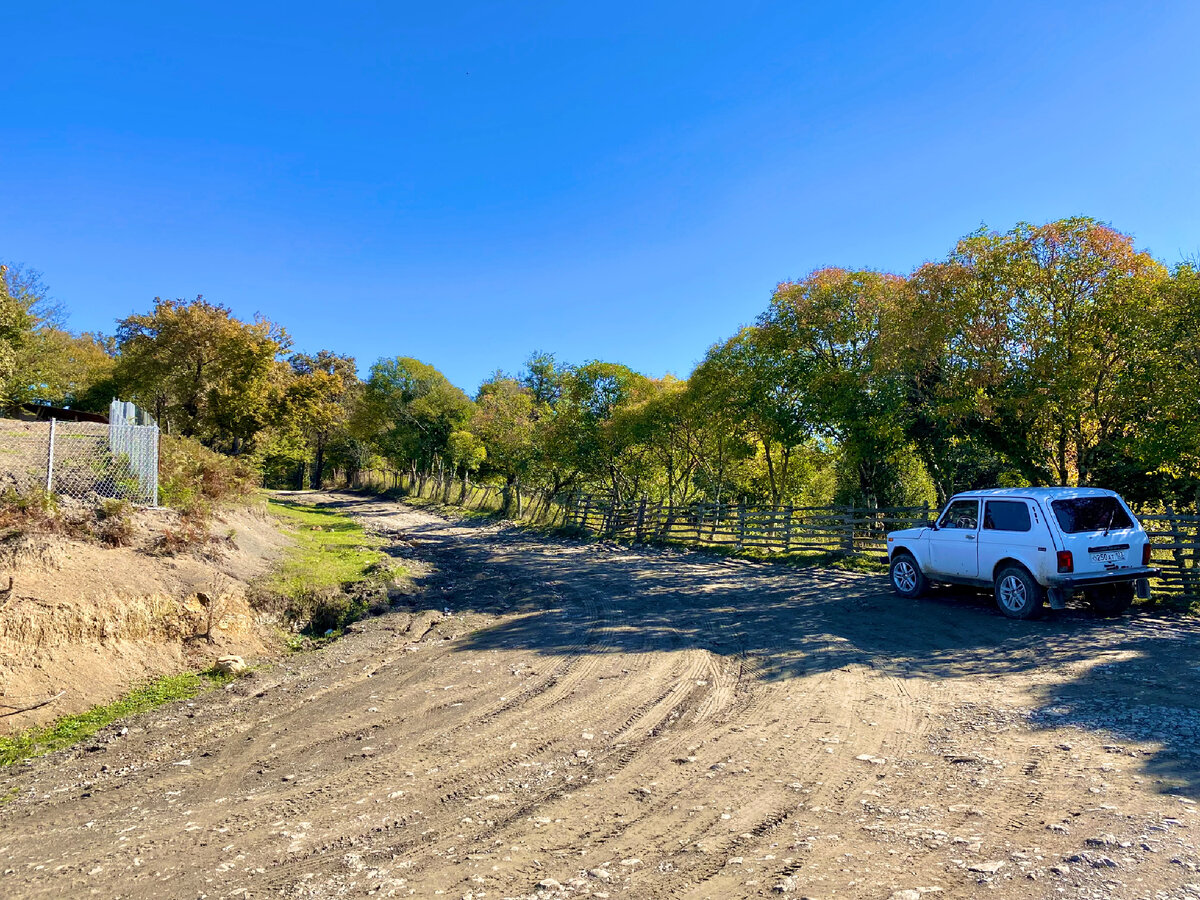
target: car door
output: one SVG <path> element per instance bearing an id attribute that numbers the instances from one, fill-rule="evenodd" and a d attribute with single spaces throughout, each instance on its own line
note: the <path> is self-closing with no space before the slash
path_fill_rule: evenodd
<path id="1" fill-rule="evenodd" d="M 1037 511 L 1025 498 L 1005 498 L 984 500 L 982 525 L 978 539 L 978 554 L 980 578 L 991 578 L 1000 559 L 1013 558 L 1023 562 L 1036 576 L 1041 568 L 1038 564 L 1048 553 L 1051 560 L 1054 555 Z"/>
<path id="2" fill-rule="evenodd" d="M 978 557 L 979 508 L 981 502 L 974 497 L 952 500 L 939 520 L 937 528 L 928 534 L 930 557 L 930 570 L 928 574 L 934 577 L 940 575 L 955 578 L 977 578 L 979 573 Z"/>

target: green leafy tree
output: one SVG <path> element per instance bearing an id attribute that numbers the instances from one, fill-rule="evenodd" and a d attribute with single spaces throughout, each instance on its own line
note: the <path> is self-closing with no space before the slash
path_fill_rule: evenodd
<path id="1" fill-rule="evenodd" d="M 261 318 L 249 323 L 238 320 L 229 308 L 198 298 L 192 302 L 156 299 L 153 311 L 119 320 L 117 333 L 118 353 L 115 376 L 125 396 L 153 413 L 160 424 L 187 437 L 195 437 L 211 447 L 239 454 L 270 422 L 286 381 L 287 366 L 280 358 L 291 343 L 283 329 Z"/>
<path id="2" fill-rule="evenodd" d="M 770 503 L 779 505 L 790 487 L 794 453 L 812 434 L 809 379 L 797 356 L 777 334 L 764 328 L 751 327 L 744 329 L 723 344 L 713 347 L 691 377 L 695 395 L 704 398 L 698 409 L 716 414 L 718 423 L 737 426 L 734 434 L 741 432 L 757 442 L 765 465 Z"/>
<path id="3" fill-rule="evenodd" d="M 507 512 L 514 503 L 518 516 L 521 511 L 521 485 L 523 479 L 527 479 L 535 458 L 535 430 L 537 417 L 536 402 L 532 391 L 519 380 L 498 373 L 480 386 L 475 402 L 469 430 L 479 437 L 486 449 L 486 469 L 505 478 L 504 508 Z"/>
<path id="4" fill-rule="evenodd" d="M 1135 249 L 1129 237 L 1091 219 L 1074 218 L 1039 226 L 1023 224 L 1004 234 L 981 231 L 962 239 L 947 261 L 922 267 L 912 278 L 907 314 L 897 319 L 897 332 L 910 344 L 898 366 L 907 372 L 911 434 L 939 482 L 993 479 L 1008 465 L 1027 483 L 1089 484 L 1095 469 L 1134 418 L 1134 411 L 1145 387 L 1140 361 L 1154 352 L 1151 323 L 1169 314 L 1162 301 L 1166 270 L 1149 255 Z"/>
<path id="5" fill-rule="evenodd" d="M 294 354 L 288 360 L 293 376 L 286 387 L 284 405 L 286 425 L 299 431 L 312 455 L 312 487 L 319 488 L 323 483 L 329 444 L 344 433 L 360 388 L 354 358 L 323 349 L 315 355 Z"/>
<path id="6" fill-rule="evenodd" d="M 463 429 L 471 415 L 472 403 L 463 391 L 450 383 L 437 369 L 416 359 L 399 357 L 380 360 L 373 365 L 353 421 L 354 431 L 377 452 L 398 467 L 410 466 L 413 471 L 429 471 L 446 453 L 451 433 Z"/>
<path id="7" fill-rule="evenodd" d="M 905 279 L 888 273 L 831 268 L 815 271 L 801 281 L 780 283 L 760 324 L 768 359 L 780 360 L 778 381 L 794 387 L 797 419 L 807 412 L 813 430 L 837 441 L 843 455 L 843 469 L 849 481 L 841 491 L 842 496 L 864 505 L 886 505 L 899 499 L 901 488 L 895 480 L 895 468 L 888 463 L 903 453 L 906 442 L 902 419 L 904 383 L 897 373 L 879 365 L 887 319 L 901 298 Z"/>

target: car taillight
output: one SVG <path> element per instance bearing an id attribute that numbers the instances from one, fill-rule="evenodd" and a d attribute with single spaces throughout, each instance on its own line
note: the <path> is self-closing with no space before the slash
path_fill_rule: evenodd
<path id="1" fill-rule="evenodd" d="M 1149 566 L 1151 563 L 1152 548 L 1148 541 L 1143 545 L 1142 560 L 1142 566 Z"/>
<path id="2" fill-rule="evenodd" d="M 1069 573 L 1073 572 L 1073 556 L 1071 551 L 1065 550 L 1057 551 L 1057 569 L 1059 573 Z"/>

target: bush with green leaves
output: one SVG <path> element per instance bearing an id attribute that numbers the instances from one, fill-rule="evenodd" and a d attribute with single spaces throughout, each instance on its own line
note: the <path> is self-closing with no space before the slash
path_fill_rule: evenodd
<path id="1" fill-rule="evenodd" d="M 163 433 L 160 440 L 159 485 L 160 501 L 163 505 L 193 513 L 207 510 L 214 504 L 244 499 L 259 485 L 260 474 L 249 460 L 242 457 L 232 457 L 210 450 L 196 440 Z"/>

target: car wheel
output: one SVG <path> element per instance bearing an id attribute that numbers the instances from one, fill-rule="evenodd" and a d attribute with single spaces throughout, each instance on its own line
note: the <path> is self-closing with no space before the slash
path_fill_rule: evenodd
<path id="1" fill-rule="evenodd" d="M 1010 565 L 997 573 L 994 583 L 996 604 L 1002 613 L 1010 618 L 1027 619 L 1037 616 L 1040 612 L 1044 598 L 1042 589 L 1025 569 Z"/>
<path id="2" fill-rule="evenodd" d="M 1130 583 L 1111 585 L 1089 589 L 1085 593 L 1087 601 L 1096 614 L 1102 616 L 1117 616 L 1125 612 L 1132 605 L 1135 593 L 1134 585 Z"/>
<path id="3" fill-rule="evenodd" d="M 889 574 L 892 586 L 895 592 L 902 597 L 913 598 L 921 596 L 927 590 L 928 582 L 916 561 L 908 552 L 894 554 L 890 565 Z"/>

